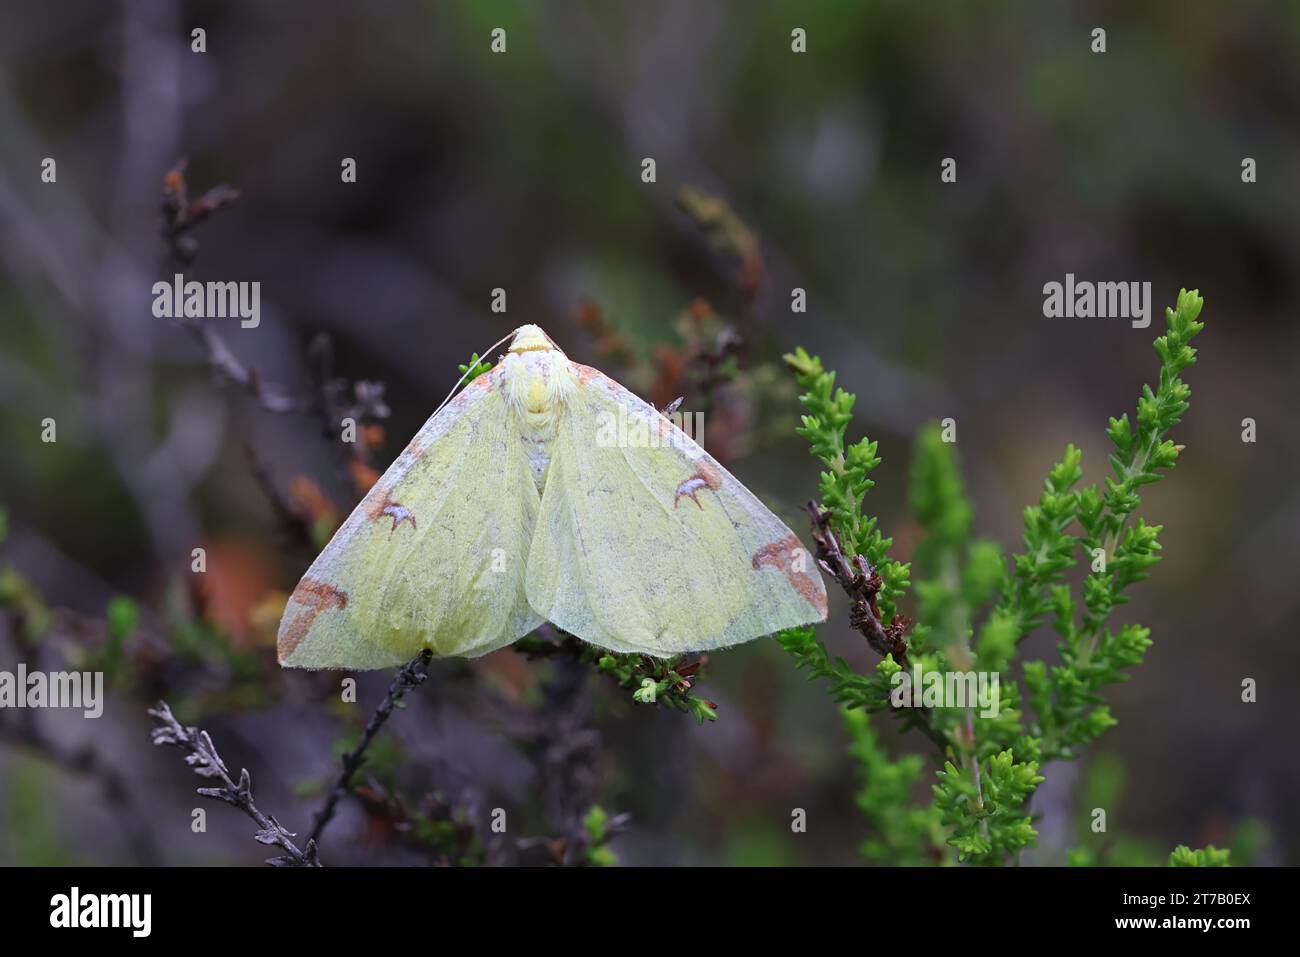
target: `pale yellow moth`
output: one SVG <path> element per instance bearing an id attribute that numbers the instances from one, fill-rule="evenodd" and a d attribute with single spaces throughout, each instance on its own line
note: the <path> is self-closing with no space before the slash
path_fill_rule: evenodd
<path id="1" fill-rule="evenodd" d="M 481 655 L 512 643 L 546 621 L 592 644 L 618 652 L 659 656 L 720 648 L 826 618 L 826 593 L 815 562 L 790 529 L 667 417 L 597 370 L 573 362 L 534 324 L 517 329 L 506 355 L 430 418 L 348 518 L 310 568 L 289 599 L 278 633 L 278 657 L 285 667 L 360 669 L 395 667 L 429 648 L 438 657 Z"/>

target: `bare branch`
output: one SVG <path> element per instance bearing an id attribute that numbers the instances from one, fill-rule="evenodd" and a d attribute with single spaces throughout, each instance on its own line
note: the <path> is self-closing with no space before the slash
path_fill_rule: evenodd
<path id="1" fill-rule="evenodd" d="M 427 649 L 397 671 L 385 697 L 368 723 L 356 748 L 343 755 L 341 772 L 320 810 L 316 812 L 308 846 L 314 846 L 333 817 L 339 801 L 347 791 L 353 777 L 364 761 L 365 752 L 379 731 L 407 692 L 423 683 L 427 677 L 427 669 L 433 653 Z"/>
<path id="2" fill-rule="evenodd" d="M 184 173 L 187 161 L 181 160 L 164 177 L 163 220 L 163 235 L 177 259 L 187 264 L 193 261 L 198 251 L 197 240 L 186 234 L 214 213 L 232 204 L 240 195 L 238 190 L 225 184 L 219 184 L 191 202 Z"/>
<path id="3" fill-rule="evenodd" d="M 198 776 L 218 779 L 222 786 L 197 788 L 197 793 L 205 797 L 225 802 L 247 814 L 258 826 L 255 838 L 258 842 L 282 848 L 286 854 L 266 860 L 271 866 L 291 867 L 319 867 L 316 840 L 309 840 L 301 851 L 293 841 L 294 833 L 288 831 L 272 816 L 261 811 L 252 800 L 250 775 L 246 769 L 242 769 L 236 783 L 206 731 L 181 725 L 165 702 L 160 701 L 157 707 L 147 712 L 160 725 L 151 732 L 154 745 L 173 745 L 186 752 L 186 762 Z"/>
<path id="4" fill-rule="evenodd" d="M 250 396 L 266 411 L 281 414 L 310 411 L 314 404 L 311 400 L 295 396 L 291 391 L 282 386 L 264 381 L 256 368 L 245 366 L 228 347 L 222 337 L 209 325 L 198 319 L 180 317 L 172 320 L 190 332 L 203 347 L 210 367 L 222 378 Z"/>

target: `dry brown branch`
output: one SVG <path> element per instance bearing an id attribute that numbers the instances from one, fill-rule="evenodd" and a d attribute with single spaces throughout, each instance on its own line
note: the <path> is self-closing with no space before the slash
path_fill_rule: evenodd
<path id="1" fill-rule="evenodd" d="M 197 788 L 197 792 L 202 796 L 227 803 L 243 811 L 259 826 L 254 839 L 263 844 L 277 846 L 286 851 L 283 855 L 266 860 L 271 866 L 292 867 L 319 867 L 316 842 L 309 839 L 304 849 L 299 849 L 292 839 L 296 835 L 283 827 L 274 817 L 261 811 L 254 802 L 251 791 L 251 780 L 247 769 L 242 769 L 237 783 L 233 778 L 206 731 L 181 725 L 175 718 L 168 704 L 161 702 L 147 713 L 160 725 L 151 732 L 154 745 L 173 745 L 186 752 L 186 762 L 199 777 L 218 779 L 222 786 Z"/>
<path id="2" fill-rule="evenodd" d="M 342 768 L 321 809 L 316 812 L 308 846 L 315 845 L 334 816 L 338 802 L 347 791 L 353 777 L 364 761 L 365 752 L 390 715 L 409 691 L 423 683 L 427 678 L 427 671 L 433 653 L 427 649 L 399 670 L 391 683 L 387 693 L 367 724 L 356 748 L 342 756 Z"/>
<path id="3" fill-rule="evenodd" d="M 164 177 L 163 218 L 163 235 L 177 259 L 187 264 L 193 261 L 198 251 L 197 239 L 187 233 L 214 213 L 236 201 L 240 194 L 238 190 L 225 184 L 219 184 L 194 200 L 190 199 L 185 174 L 186 160 L 182 159 Z"/>

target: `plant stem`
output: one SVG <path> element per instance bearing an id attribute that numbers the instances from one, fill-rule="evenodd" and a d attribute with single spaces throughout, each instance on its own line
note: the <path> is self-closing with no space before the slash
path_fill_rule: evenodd
<path id="1" fill-rule="evenodd" d="M 368 722 L 356 747 L 343 755 L 341 771 L 321 808 L 315 813 L 313 827 L 310 837 L 311 842 L 318 843 L 323 832 L 332 819 L 339 801 L 347 790 L 352 778 L 363 762 L 366 751 L 395 708 L 407 692 L 423 683 L 427 677 L 427 669 L 433 654 L 427 649 L 405 665 L 396 673 L 385 697 Z"/>
<path id="2" fill-rule="evenodd" d="M 154 745 L 172 744 L 187 753 L 186 762 L 198 776 L 220 779 L 222 787 L 196 789 L 200 795 L 227 803 L 241 810 L 257 823 L 259 829 L 254 838 L 260 843 L 278 846 L 285 851 L 285 855 L 266 861 L 274 866 L 320 867 L 315 839 L 310 839 L 302 850 L 292 840 L 294 834 L 286 829 L 272 816 L 261 811 L 252 800 L 250 774 L 242 768 L 238 783 L 234 780 L 206 731 L 181 725 L 176 719 L 166 702 L 160 701 L 157 707 L 146 712 L 161 725 L 151 733 Z"/>

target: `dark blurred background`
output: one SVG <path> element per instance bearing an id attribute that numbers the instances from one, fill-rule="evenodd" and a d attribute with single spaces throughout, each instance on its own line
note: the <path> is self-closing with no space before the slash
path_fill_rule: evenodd
<path id="1" fill-rule="evenodd" d="M 1106 801 L 1114 862 L 1161 862 L 1175 843 L 1233 845 L 1241 863 L 1297 863 L 1297 698 L 1297 301 L 1300 243 L 1300 6 L 1083 3 L 194 3 L 49 0 L 0 8 L 0 498 L 5 511 L 0 667 L 100 667 L 111 692 L 99 721 L 66 712 L 0 716 L 0 863 L 253 863 L 266 856 L 239 814 L 211 804 L 207 835 L 190 832 L 195 783 L 176 753 L 149 747 L 144 707 L 159 697 L 211 731 L 228 763 L 252 770 L 258 801 L 304 833 L 336 755 L 383 693 L 390 675 L 362 675 L 359 706 L 338 703 L 338 675 L 281 674 L 272 649 L 281 604 L 330 528 L 442 399 L 469 355 L 524 322 L 540 323 L 574 360 L 595 364 L 649 398 L 707 406 L 706 444 L 800 532 L 818 469 L 793 431 L 798 405 L 778 357 L 798 344 L 820 354 L 860 398 L 853 432 L 879 438 L 883 462 L 867 502 L 906 559 L 917 539 L 903 503 L 912 435 L 925 420 L 953 416 L 978 532 L 1018 548 L 1022 512 L 1069 440 L 1083 447 L 1086 482 L 1106 475 L 1106 417 L 1129 411 L 1158 366 L 1150 345 L 1181 285 L 1206 296 L 1190 412 L 1173 437 L 1187 448 L 1169 479 L 1149 488 L 1141 514 L 1163 526 L 1164 560 L 1118 615 L 1154 628 L 1148 662 L 1110 696 L 1118 722 L 1077 765 L 1052 765 L 1040 796 L 1040 863 L 1060 863 L 1091 800 Z M 347 800 L 326 842 L 330 862 L 418 862 L 430 855 L 393 823 L 418 805 L 428 822 L 507 807 L 514 829 L 546 834 L 577 791 L 632 819 L 612 847 L 625 863 L 852 863 L 865 832 L 839 714 L 771 640 L 711 656 L 700 691 L 720 705 L 716 724 L 638 705 L 612 682 L 506 650 L 476 662 L 440 661 L 373 761 L 366 804 Z M 185 278 L 261 282 L 261 327 L 214 322 L 240 367 L 287 395 L 355 403 L 355 380 L 384 383 L 383 402 L 366 402 L 363 449 L 341 456 L 313 412 L 278 414 L 216 369 L 198 336 L 150 313 L 153 282 Z M 1079 279 L 1153 282 L 1154 322 L 1043 318 L 1043 283 Z M 224 183 L 241 196 L 186 233 L 198 255 L 182 267 L 162 234 L 164 177 L 182 157 L 191 200 Z M 822 640 L 862 669 L 875 661 L 834 600 Z M 807 289 L 808 314 L 790 313 L 791 288 Z M 808 834 L 790 833 L 793 807 L 809 811 Z M 195 546 L 207 548 L 207 575 L 189 572 Z M 1259 681 L 1259 703 L 1240 702 L 1244 677 Z M 701 190 L 709 210 L 680 200 L 682 186 Z M 807 30 L 807 54 L 791 53 L 792 28 Z M 939 182 L 944 157 L 957 160 L 957 183 Z M 41 182 L 42 158 L 57 160 L 57 183 Z M 1258 442 L 1240 441 L 1244 417 L 1258 421 Z M 356 159 L 357 182 L 339 181 L 344 157 Z M 193 28 L 206 29 L 206 54 L 190 51 Z M 507 313 L 490 310 L 495 287 L 508 291 Z M 507 53 L 490 52 L 495 27 L 506 29 Z M 1242 183 L 1243 158 L 1257 161 L 1258 182 Z M 44 418 L 57 421 L 57 443 L 41 443 Z M 657 182 L 642 182 L 642 158 L 655 158 Z M 1107 30 L 1105 54 L 1090 51 L 1095 27 Z"/>

